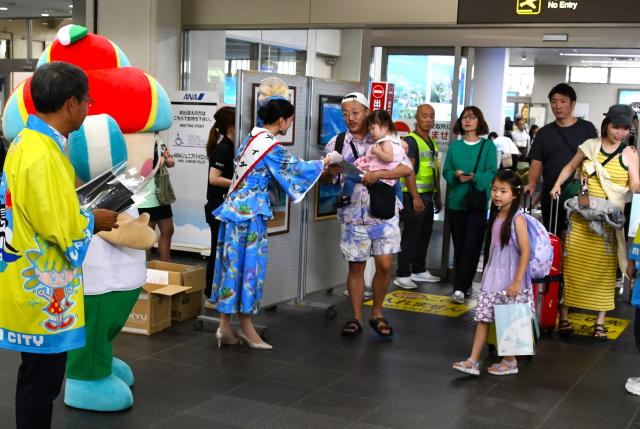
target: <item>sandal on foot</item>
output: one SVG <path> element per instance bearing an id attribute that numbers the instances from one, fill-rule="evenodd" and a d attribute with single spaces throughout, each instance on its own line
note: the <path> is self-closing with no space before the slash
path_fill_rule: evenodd
<path id="1" fill-rule="evenodd" d="M 567 320 L 560 319 L 559 321 L 558 330 L 558 334 L 561 335 L 569 335 L 573 334 L 574 331 L 572 326 L 570 322 Z"/>
<path id="2" fill-rule="evenodd" d="M 381 337 L 389 337 L 393 336 L 393 330 L 387 320 L 383 316 L 378 318 L 370 319 L 369 322 L 370 327 Z"/>
<path id="3" fill-rule="evenodd" d="M 603 324 L 594 324 L 594 330 L 593 335 L 594 339 L 599 340 L 608 340 L 608 331 L 605 325 Z"/>
<path id="4" fill-rule="evenodd" d="M 455 362 L 452 366 L 453 369 L 460 371 L 464 373 L 476 376 L 480 375 L 479 366 L 479 362 L 473 360 L 469 358 L 469 359 L 459 362 Z"/>
<path id="5" fill-rule="evenodd" d="M 501 361 L 490 366 L 486 371 L 490 374 L 500 376 L 506 375 L 517 374 L 518 370 L 517 362 L 516 360 L 510 361 L 506 359 L 502 359 Z"/>
<path id="6" fill-rule="evenodd" d="M 342 336 L 356 337 L 362 333 L 362 326 L 360 322 L 356 319 L 351 319 L 344 324 L 341 331 Z"/>

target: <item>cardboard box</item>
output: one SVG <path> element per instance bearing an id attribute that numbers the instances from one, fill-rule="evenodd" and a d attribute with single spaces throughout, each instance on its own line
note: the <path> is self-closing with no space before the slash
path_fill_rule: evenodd
<path id="1" fill-rule="evenodd" d="M 205 285 L 205 274 L 206 270 L 204 266 L 195 266 L 157 261 L 150 261 L 147 265 L 147 282 L 159 284 L 165 284 L 189 287 L 189 289 L 177 294 L 173 295 L 172 299 L 171 320 L 182 321 L 187 320 L 201 314 L 203 301 L 202 296 Z"/>
<path id="2" fill-rule="evenodd" d="M 171 326 L 171 311 L 172 297 L 177 294 L 181 294 L 189 289 L 189 287 L 174 285 L 169 285 L 150 283 L 146 283 L 143 288 L 137 301 L 133 308 L 125 325 L 122 331 L 135 334 L 150 335 L 161 331 Z"/>

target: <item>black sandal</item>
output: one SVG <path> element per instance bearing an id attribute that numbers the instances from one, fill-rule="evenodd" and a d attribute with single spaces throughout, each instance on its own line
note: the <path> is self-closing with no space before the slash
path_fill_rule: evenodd
<path id="1" fill-rule="evenodd" d="M 381 337 L 389 337 L 393 336 L 393 330 L 387 320 L 383 316 L 378 318 L 370 319 L 369 322 L 370 327 Z"/>
<path id="2" fill-rule="evenodd" d="M 560 319 L 559 321 L 558 330 L 558 334 L 561 335 L 569 335 L 573 334 L 574 330 L 570 322 L 567 320 Z"/>
<path id="3" fill-rule="evenodd" d="M 594 339 L 599 340 L 608 340 L 608 331 L 605 325 L 603 324 L 594 324 L 594 330 L 593 335 Z"/>
<path id="4" fill-rule="evenodd" d="M 356 319 L 351 319 L 344 324 L 341 331 L 342 336 L 356 337 L 362 333 L 362 326 L 360 322 Z"/>

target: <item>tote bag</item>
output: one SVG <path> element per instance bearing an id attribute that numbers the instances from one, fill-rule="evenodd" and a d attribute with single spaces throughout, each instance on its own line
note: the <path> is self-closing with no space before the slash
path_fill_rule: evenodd
<path id="1" fill-rule="evenodd" d="M 518 303 L 516 304 L 499 304 L 494 307 L 496 329 L 498 352 L 498 356 L 509 356 L 534 355 L 534 338 L 532 324 L 531 303 Z"/>

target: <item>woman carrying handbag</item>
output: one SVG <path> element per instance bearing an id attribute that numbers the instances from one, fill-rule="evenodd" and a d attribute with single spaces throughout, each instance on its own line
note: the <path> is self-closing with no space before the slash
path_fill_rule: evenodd
<path id="1" fill-rule="evenodd" d="M 564 288 L 558 330 L 564 336 L 574 331 L 568 319 L 569 307 L 575 307 L 599 312 L 592 332 L 595 339 L 605 341 L 608 337 L 605 322 L 606 312 L 615 309 L 614 296 L 616 266 L 624 273 L 627 266 L 625 237 L 623 231 L 624 219 L 623 214 L 625 201 L 631 192 L 637 192 L 640 185 L 637 150 L 624 144 L 632 125 L 633 110 L 628 105 L 615 105 L 610 107 L 602 124 L 600 138 L 590 139 L 581 144 L 575 156 L 562 170 L 551 192 L 551 198 L 559 198 L 562 186 L 571 176 L 572 172 L 578 169 L 586 186 L 580 196 L 567 200 L 565 206 L 568 210 L 569 227 L 565 242 L 565 256 L 563 262 Z M 597 211 L 602 212 L 601 218 L 622 218 L 622 223 L 617 227 L 605 222 L 584 218 L 594 215 L 600 216 Z"/>
<path id="2" fill-rule="evenodd" d="M 464 109 L 454 126 L 453 132 L 464 137 L 452 143 L 448 149 L 443 171 L 443 175 L 447 183 L 447 207 L 451 217 L 451 229 L 454 248 L 454 260 L 455 274 L 452 301 L 462 304 L 471 293 L 471 287 L 477 268 L 484 238 L 487 221 L 487 213 L 490 194 L 491 183 L 497 171 L 497 153 L 493 141 L 479 137 L 488 133 L 489 129 L 481 111 L 476 106 L 469 106 Z"/>
<path id="3" fill-rule="evenodd" d="M 159 154 L 158 140 L 156 140 L 154 160 L 154 165 L 160 164 L 154 180 L 150 181 L 145 188 L 144 191 L 148 193 L 145 199 L 139 204 L 138 208 L 140 213 L 149 213 L 150 216 L 149 227 L 155 231 L 156 224 L 160 231 L 160 236 L 158 242 L 158 254 L 159 260 L 166 262 L 170 261 L 171 238 L 174 232 L 174 228 L 171 205 L 175 200 L 175 195 L 169 179 L 168 168 L 172 168 L 175 164 L 175 161 L 165 145 L 161 143 L 160 148 L 161 152 Z"/>

